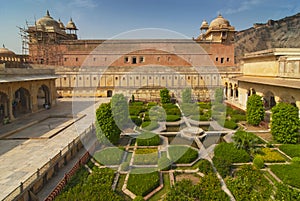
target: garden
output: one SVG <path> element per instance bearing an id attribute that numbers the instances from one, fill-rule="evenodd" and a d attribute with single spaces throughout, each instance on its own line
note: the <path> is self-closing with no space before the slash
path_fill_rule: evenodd
<path id="1" fill-rule="evenodd" d="M 117 128 L 113 133 L 105 133 L 106 129 L 99 121 L 99 127 L 103 127 L 102 131 L 97 133 L 101 149 L 95 152 L 93 162 L 88 163 L 93 173 L 88 173 L 83 166 L 57 199 L 62 200 L 69 200 L 77 193 L 84 191 L 81 196 L 85 195 L 87 200 L 95 200 L 91 192 L 101 192 L 101 196 L 98 200 L 230 200 L 232 195 L 235 200 L 300 200 L 300 195 L 300 145 L 296 143 L 292 144 L 284 142 L 296 142 L 292 133 L 287 140 L 281 134 L 276 136 L 276 143 L 280 140 L 282 144 L 274 144 L 267 142 L 254 133 L 246 131 L 239 125 L 246 122 L 258 126 L 257 122 L 262 118 L 259 113 L 252 115 L 251 111 L 257 112 L 255 106 L 260 105 L 259 98 L 255 97 L 255 101 L 249 107 L 254 107 L 246 112 L 231 108 L 219 100 L 211 103 L 204 102 L 192 103 L 188 95 L 183 95 L 186 100 L 179 104 L 171 103 L 165 91 L 160 103 L 150 102 L 131 101 L 128 105 L 128 118 L 134 125 L 128 121 L 124 126 L 128 125 L 134 128 L 134 134 L 121 135 Z M 200 138 L 210 132 L 217 132 L 208 122 L 215 121 L 229 129 L 228 133 L 235 132 L 228 142 L 220 134 L 221 141 L 204 148 Z M 179 130 L 191 126 L 204 126 L 208 126 L 204 133 L 185 137 Z M 102 121 L 111 123 L 112 128 L 119 123 L 103 116 L 104 112 L 97 111 Z M 109 115 L 119 115 L 109 105 L 105 105 Z M 160 129 L 163 124 L 178 128 L 171 131 Z M 117 101 L 124 101 L 124 97 L 119 97 L 113 102 L 119 106 L 123 104 Z M 107 137 L 114 146 L 108 145 L 107 141 L 103 140 L 103 135 Z M 217 175 L 221 176 L 225 183 L 223 185 Z M 92 180 L 98 180 L 102 184 L 96 184 Z M 224 188 L 232 194 L 225 193 Z"/>

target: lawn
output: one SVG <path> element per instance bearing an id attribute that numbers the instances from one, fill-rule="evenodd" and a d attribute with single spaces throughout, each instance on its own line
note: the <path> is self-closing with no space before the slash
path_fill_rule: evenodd
<path id="1" fill-rule="evenodd" d="M 168 173 L 164 173 L 166 174 L 163 174 L 164 185 L 162 189 L 149 199 L 149 201 L 154 201 L 161 200 L 162 196 L 163 196 L 169 191 L 171 187 L 169 174 Z"/>
<path id="2" fill-rule="evenodd" d="M 139 174 L 135 174 L 131 173 L 128 179 L 127 188 L 128 189 L 135 194 L 139 196 L 145 196 L 151 192 L 160 185 L 160 177 L 158 172 L 149 172 L 151 173 Z"/>
<path id="3" fill-rule="evenodd" d="M 290 165 L 271 165 L 270 168 L 274 174 L 275 174 L 286 184 L 290 185 L 294 187 L 300 188 L 300 164 L 298 163 L 294 163 Z"/>
<path id="4" fill-rule="evenodd" d="M 118 165 L 121 163 L 122 157 L 124 153 L 124 150 L 117 147 L 109 147 L 102 150 L 95 152 L 94 157 L 98 162 L 104 165 Z"/>
<path id="5" fill-rule="evenodd" d="M 293 158 L 294 157 L 300 157 L 300 144 L 286 144 L 282 145 L 278 148 L 289 156 Z"/>
<path id="6" fill-rule="evenodd" d="M 168 150 L 171 161 L 172 161 L 179 164 L 187 164 L 193 162 L 198 156 L 198 152 L 190 147 L 186 146 L 174 145 L 168 147 Z"/>
<path id="7" fill-rule="evenodd" d="M 135 152 L 134 161 L 133 165 L 156 165 L 158 161 L 158 150 L 156 149 L 137 149 Z"/>

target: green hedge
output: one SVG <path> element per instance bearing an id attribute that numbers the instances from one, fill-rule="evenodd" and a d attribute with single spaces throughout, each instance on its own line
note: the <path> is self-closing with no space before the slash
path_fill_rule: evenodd
<path id="1" fill-rule="evenodd" d="M 224 125 L 224 127 L 230 129 L 234 130 L 238 128 L 238 126 L 234 121 L 230 120 L 225 120 Z"/>
<path id="2" fill-rule="evenodd" d="M 172 163 L 169 158 L 166 157 L 168 156 L 162 156 L 162 157 L 158 159 L 158 166 L 159 170 L 164 171 L 166 171 L 170 169 L 171 167 L 171 163 Z"/>
<path id="3" fill-rule="evenodd" d="M 227 179 L 226 182 L 227 186 L 234 196 L 236 200 L 253 200 L 257 201 L 272 200 L 271 198 L 273 187 L 265 177 L 261 171 L 254 168 L 250 165 L 245 165 L 236 172 L 234 176 Z"/>
<path id="4" fill-rule="evenodd" d="M 145 107 L 142 105 L 135 105 L 133 106 L 129 106 L 129 112 L 130 116 L 137 116 L 141 113 L 146 111 Z"/>
<path id="5" fill-rule="evenodd" d="M 212 165 L 209 161 L 205 159 L 201 159 L 198 163 L 199 172 L 206 174 L 211 173 L 213 173 L 213 169 Z"/>
<path id="6" fill-rule="evenodd" d="M 182 118 L 178 115 L 167 115 L 166 120 L 168 122 L 175 122 L 180 120 Z"/>
<path id="7" fill-rule="evenodd" d="M 258 155 L 264 160 L 264 161 L 269 163 L 284 162 L 286 161 L 284 157 L 276 150 L 273 150 L 269 148 L 262 148 L 261 151 L 262 153 Z"/>
<path id="8" fill-rule="evenodd" d="M 136 139 L 138 147 L 139 146 L 158 146 L 160 143 L 160 139 L 158 135 L 154 133 L 148 132 L 143 132 L 142 134 L 138 135 L 137 139 Z"/>
<path id="9" fill-rule="evenodd" d="M 177 115 L 181 116 L 181 113 L 178 107 L 175 105 L 171 103 L 166 103 L 168 104 L 163 104 L 163 108 L 164 108 L 167 115 Z"/>
<path id="10" fill-rule="evenodd" d="M 201 116 L 197 115 L 194 115 L 190 117 L 192 120 L 199 121 L 209 121 L 210 118 L 204 115 L 199 115 Z"/>
<path id="11" fill-rule="evenodd" d="M 282 145 L 278 148 L 282 151 L 288 155 L 288 156 L 293 157 L 300 157 L 300 144 L 285 144 L 283 145 Z"/>
<path id="12" fill-rule="evenodd" d="M 131 173 L 129 176 L 127 185 L 127 189 L 128 189 L 135 194 L 139 196 L 145 196 L 151 192 L 160 185 L 160 177 L 158 172 L 150 172 L 152 173 L 142 174 L 135 174 Z"/>
<path id="13" fill-rule="evenodd" d="M 141 126 L 142 122 L 142 119 L 136 116 L 130 116 L 130 118 L 136 126 L 139 126 L 137 127 Z"/>
<path id="14" fill-rule="evenodd" d="M 153 121 L 146 121 L 141 124 L 143 125 L 141 125 L 144 130 L 146 130 L 150 131 L 158 128 L 159 126 L 159 124 L 157 122 Z"/>
<path id="15" fill-rule="evenodd" d="M 121 163 L 122 157 L 124 153 L 124 149 L 120 149 L 117 147 L 109 147 L 102 150 L 98 151 L 94 153 L 94 158 L 100 163 L 104 165 L 118 165 Z"/>
<path id="16" fill-rule="evenodd" d="M 231 168 L 232 163 L 245 163 L 250 161 L 250 156 L 245 150 L 236 148 L 233 143 L 226 143 L 222 142 L 215 147 L 214 154 L 213 162 L 216 168 L 222 177 L 226 177 L 230 174 Z"/>
<path id="17" fill-rule="evenodd" d="M 182 103 L 181 106 L 180 106 L 185 116 L 198 115 L 199 115 L 200 109 L 199 111 L 199 106 L 196 105 L 198 104 L 190 103 Z"/>
<path id="18" fill-rule="evenodd" d="M 197 103 L 199 107 L 203 109 L 207 109 L 210 110 L 211 108 L 211 102 L 199 102 Z"/>
<path id="19" fill-rule="evenodd" d="M 237 123 L 241 121 L 246 121 L 246 115 L 238 114 L 234 115 L 232 115 L 231 118 L 231 120 Z"/>
<path id="20" fill-rule="evenodd" d="M 275 173 L 284 183 L 292 186 L 298 188 L 300 188 L 300 164 L 294 163 L 290 164 L 292 165 L 271 165 L 269 166 L 273 173 Z"/>
<path id="21" fill-rule="evenodd" d="M 264 159 L 260 156 L 256 156 L 253 161 L 253 165 L 257 168 L 260 169 L 264 167 Z"/>
<path id="22" fill-rule="evenodd" d="M 168 147 L 169 157 L 170 155 L 170 160 L 176 163 L 181 164 L 187 164 L 192 162 L 198 158 L 198 152 L 190 147 L 186 146 L 174 145 Z"/>

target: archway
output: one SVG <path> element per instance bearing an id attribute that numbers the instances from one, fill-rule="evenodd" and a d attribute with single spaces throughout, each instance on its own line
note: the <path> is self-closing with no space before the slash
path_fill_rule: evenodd
<path id="1" fill-rule="evenodd" d="M 8 95 L 2 92 L 0 92 L 0 122 L 4 122 L 4 118 L 8 118 L 9 116 L 9 102 Z"/>
<path id="2" fill-rule="evenodd" d="M 108 90 L 107 93 L 107 97 L 112 97 L 113 92 L 111 91 L 113 90 Z"/>
<path id="3" fill-rule="evenodd" d="M 273 93 L 270 91 L 269 91 L 265 93 L 264 96 L 264 105 L 265 109 L 270 109 L 276 105 L 275 97 Z"/>
<path id="4" fill-rule="evenodd" d="M 51 103 L 50 98 L 50 93 L 49 89 L 46 85 L 42 85 L 38 90 L 37 97 L 38 108 L 41 109 L 41 108 L 45 108 L 48 104 L 49 107 Z"/>
<path id="5" fill-rule="evenodd" d="M 233 92 L 233 87 L 231 82 L 229 85 L 230 93 L 230 97 L 233 97 L 234 93 Z"/>
<path id="6" fill-rule="evenodd" d="M 238 98 L 239 94 L 238 91 L 238 87 L 236 83 L 234 86 L 234 94 L 235 98 Z"/>
<path id="7" fill-rule="evenodd" d="M 29 91 L 26 89 L 22 87 L 15 91 L 13 103 L 13 114 L 15 118 L 16 118 L 27 113 L 31 112 L 31 108 L 30 95 Z"/>
<path id="8" fill-rule="evenodd" d="M 224 91 L 225 97 L 226 99 L 228 96 L 228 83 L 226 81 L 225 86 L 224 90 L 226 91 Z"/>

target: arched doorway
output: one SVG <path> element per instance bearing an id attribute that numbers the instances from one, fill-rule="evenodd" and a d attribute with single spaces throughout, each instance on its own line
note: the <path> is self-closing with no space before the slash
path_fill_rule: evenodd
<path id="1" fill-rule="evenodd" d="M 4 119 L 9 117 L 9 102 L 8 95 L 2 92 L 0 92 L 0 122 L 4 122 Z"/>
<path id="2" fill-rule="evenodd" d="M 31 112 L 31 108 L 30 95 L 29 91 L 26 89 L 22 87 L 15 91 L 13 103 L 12 102 L 13 110 L 13 114 L 15 118 L 16 118 L 27 113 Z"/>
<path id="3" fill-rule="evenodd" d="M 239 94 L 238 91 L 238 87 L 236 83 L 234 86 L 234 94 L 235 98 L 238 98 Z"/>
<path id="4" fill-rule="evenodd" d="M 234 93 L 233 92 L 233 87 L 231 82 L 229 85 L 230 93 L 230 97 L 233 97 Z"/>
<path id="5" fill-rule="evenodd" d="M 108 90 L 107 93 L 107 97 L 112 97 L 113 92 L 111 91 L 113 90 Z"/>
<path id="6" fill-rule="evenodd" d="M 41 109 L 41 108 L 45 108 L 48 104 L 49 107 L 51 103 L 50 98 L 50 93 L 49 89 L 46 85 L 42 85 L 38 90 L 37 97 L 38 108 Z"/>
<path id="7" fill-rule="evenodd" d="M 267 91 L 269 92 L 265 93 L 264 98 L 264 105 L 265 109 L 268 109 L 266 110 L 270 109 L 276 105 L 275 97 L 273 93 L 271 91 Z"/>
<path id="8" fill-rule="evenodd" d="M 224 93 L 226 99 L 228 95 L 228 83 L 226 81 L 225 86 L 224 91 L 225 89 Z"/>

